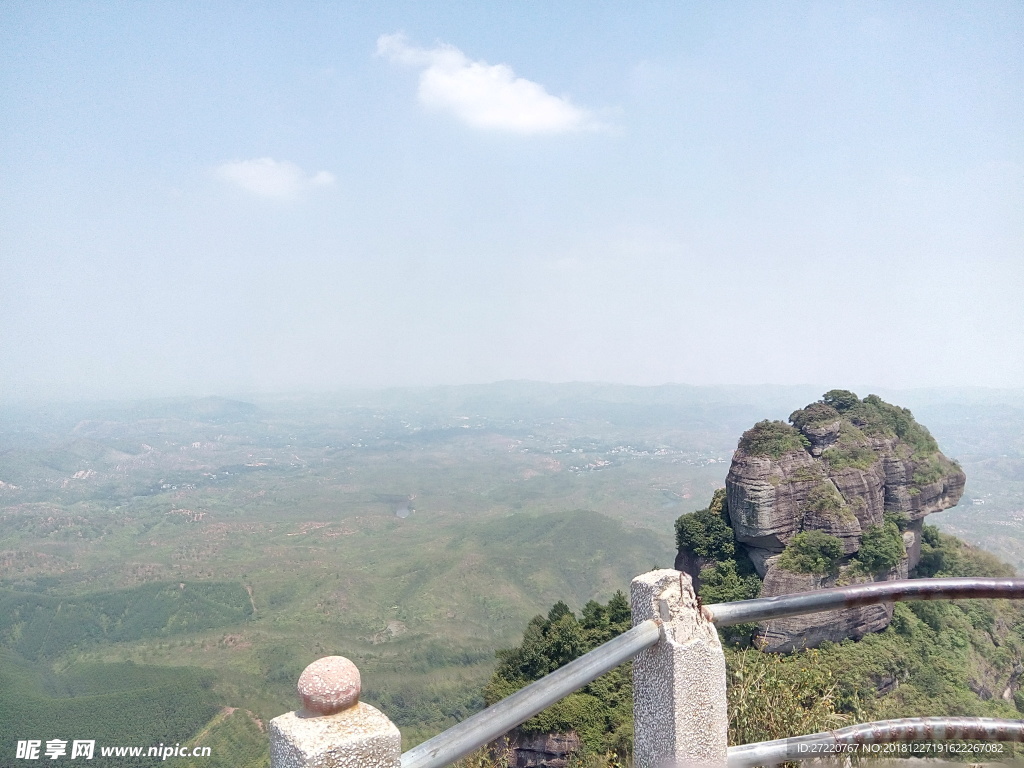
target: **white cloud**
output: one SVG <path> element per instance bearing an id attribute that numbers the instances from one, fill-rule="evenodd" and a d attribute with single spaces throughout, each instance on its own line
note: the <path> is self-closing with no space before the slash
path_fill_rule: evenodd
<path id="1" fill-rule="evenodd" d="M 295 200 L 308 188 L 330 186 L 335 183 L 335 177 L 330 173 L 323 170 L 309 177 L 299 166 L 287 161 L 279 161 L 267 157 L 240 161 L 226 162 L 216 167 L 216 174 L 218 178 L 256 196 L 279 200 Z"/>
<path id="2" fill-rule="evenodd" d="M 591 113 L 549 93 L 538 83 L 516 76 L 513 70 L 505 64 L 490 65 L 481 61 L 470 61 L 458 48 L 444 43 L 430 50 L 411 46 L 403 34 L 381 35 L 377 42 L 377 53 L 396 63 L 422 68 L 419 81 L 418 96 L 420 102 L 428 108 L 452 112 L 462 121 L 475 128 L 499 130 L 523 134 L 553 134 L 601 128 Z"/>

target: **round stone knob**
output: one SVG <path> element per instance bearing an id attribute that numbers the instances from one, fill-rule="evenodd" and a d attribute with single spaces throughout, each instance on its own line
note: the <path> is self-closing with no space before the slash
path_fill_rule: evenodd
<path id="1" fill-rule="evenodd" d="M 331 715 L 358 704 L 361 684 L 359 671 L 352 661 L 342 656 L 328 656 L 315 661 L 306 668 L 299 679 L 297 688 L 304 710 L 319 715 Z"/>

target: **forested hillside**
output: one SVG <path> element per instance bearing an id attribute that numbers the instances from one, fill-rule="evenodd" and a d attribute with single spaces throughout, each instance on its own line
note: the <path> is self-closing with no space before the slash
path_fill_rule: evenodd
<path id="1" fill-rule="evenodd" d="M 1020 718 L 1024 712 L 1024 691 L 1019 680 L 1024 670 L 1024 604 L 1001 600 L 898 603 L 890 627 L 856 641 L 826 642 L 820 648 L 781 654 L 761 651 L 749 644 L 749 636 L 723 631 L 728 674 L 731 744 L 748 743 L 828 730 L 854 723 L 887 718 L 944 715 Z M 530 621 L 519 646 L 498 653 L 498 667 L 484 692 L 490 702 L 505 696 L 630 627 L 625 599 L 620 593 L 607 604 L 588 603 L 578 617 L 562 603 Z M 569 733 L 579 735 L 581 762 L 598 766 L 616 766 L 629 759 L 632 731 L 632 691 L 629 663 L 602 677 L 520 726 L 525 734 Z M 1013 569 L 986 553 L 926 525 L 922 559 L 913 577 L 1013 575 Z M 699 594 L 707 604 L 721 597 L 717 587 L 704 583 Z M 1002 757 L 1016 754 L 1009 744 Z"/>

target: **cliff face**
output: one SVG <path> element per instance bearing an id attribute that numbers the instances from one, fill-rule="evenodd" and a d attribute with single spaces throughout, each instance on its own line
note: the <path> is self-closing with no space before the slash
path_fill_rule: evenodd
<path id="1" fill-rule="evenodd" d="M 934 439 L 907 411 L 870 396 L 862 400 L 852 393 L 835 389 L 818 402 L 791 414 L 789 423 L 765 421 L 743 434 L 726 479 L 727 518 L 734 532 L 736 548 L 746 553 L 762 580 L 761 596 L 770 596 L 860 582 L 905 578 L 920 558 L 922 518 L 955 505 L 963 493 L 965 474 L 939 451 Z M 766 650 L 784 651 L 881 630 L 891 621 L 892 607 L 882 605 L 773 621 L 760 626 L 755 640 Z M 686 541 L 680 540 L 680 564 L 694 560 Z"/>
<path id="2" fill-rule="evenodd" d="M 511 768 L 566 768 L 572 761 L 574 755 L 580 750 L 581 741 L 577 733 L 526 733 L 517 728 L 504 736 L 492 745 L 492 752 L 501 765 Z"/>

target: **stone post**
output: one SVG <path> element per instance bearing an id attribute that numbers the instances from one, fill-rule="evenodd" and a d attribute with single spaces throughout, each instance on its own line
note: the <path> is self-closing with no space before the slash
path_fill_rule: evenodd
<path id="1" fill-rule="evenodd" d="M 655 645 L 639 654 L 633 664 L 634 700 L 634 761 L 636 768 L 670 768 L 684 767 L 725 768 L 727 761 L 728 724 L 725 659 L 714 624 L 706 619 L 698 603 L 688 574 L 664 568 L 633 578 L 630 594 L 633 625 L 652 619 L 662 622 L 662 639 Z"/>
<path id="2" fill-rule="evenodd" d="M 387 717 L 372 706 L 359 702 L 360 678 L 358 670 L 352 662 L 341 656 L 324 657 L 308 666 L 299 679 L 298 692 L 303 705 L 300 710 L 279 716 L 270 722 L 270 738 L 271 768 L 400 768 L 401 736 L 399 730 Z"/>

